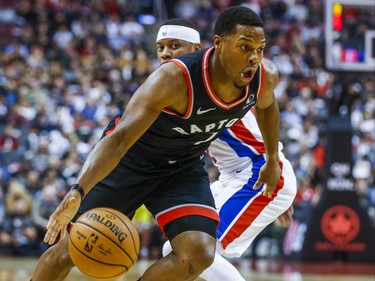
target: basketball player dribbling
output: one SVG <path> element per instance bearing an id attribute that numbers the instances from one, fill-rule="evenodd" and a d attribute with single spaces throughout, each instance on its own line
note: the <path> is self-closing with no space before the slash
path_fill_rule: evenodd
<path id="1" fill-rule="evenodd" d="M 217 251 L 213 264 L 199 276 L 204 279 L 210 281 L 220 280 L 233 281 L 245 280 L 234 266 L 221 256 L 233 258 L 241 256 L 260 232 L 279 217 L 278 222 L 284 226 L 288 226 L 292 220 L 292 209 L 291 205 L 295 197 L 297 186 L 292 166 L 282 153 L 282 144 L 279 142 L 279 150 L 280 166 L 282 170 L 280 181 L 271 197 L 262 196 L 262 189 L 252 189 L 259 177 L 261 168 L 264 164 L 266 159 L 265 146 L 254 113 L 250 110 L 242 119 L 226 131 L 217 139 L 212 142 L 208 149 L 208 153 L 220 171 L 219 180 L 210 185 L 220 217 L 220 221 L 217 236 L 218 240 Z M 172 19 L 166 21 L 159 29 L 156 41 L 157 56 L 161 63 L 178 56 L 201 48 L 199 44 L 184 33 L 187 28 L 198 30 L 194 24 L 185 19 Z M 163 248 L 163 256 L 171 252 L 170 243 L 166 242 Z M 258 97 L 263 93 L 259 92 Z"/>
<path id="2" fill-rule="evenodd" d="M 163 64 L 146 79 L 133 96 L 114 130 L 100 141 L 89 155 L 76 182 L 52 215 L 49 220 L 44 241 L 53 245 L 60 233 L 62 239 L 46 251 L 39 260 L 32 280 L 64 280 L 74 265 L 69 255 L 67 244 L 66 226 L 83 212 L 99 206 L 114 208 L 131 217 L 137 208 L 144 204 L 155 217 L 166 237 L 170 240 L 173 252 L 152 264 L 144 273 L 140 281 L 194 280 L 214 261 L 216 245 L 216 232 L 219 219 L 210 189 L 207 173 L 204 169 L 203 154 L 213 140 L 243 117 L 252 107 L 256 106 L 257 118 L 265 143 L 267 160 L 262 167 L 255 189 L 264 184 L 262 195 L 272 198 L 280 177 L 278 145 L 279 126 L 279 111 L 273 93 L 278 80 L 278 73 L 274 63 L 265 60 L 260 67 L 266 40 L 262 21 L 256 13 L 246 7 L 231 7 L 220 14 L 215 25 L 214 47 L 183 56 Z M 262 95 L 258 97 L 259 81 L 253 77 L 263 76 Z M 198 32 L 189 35 L 200 37 Z"/>

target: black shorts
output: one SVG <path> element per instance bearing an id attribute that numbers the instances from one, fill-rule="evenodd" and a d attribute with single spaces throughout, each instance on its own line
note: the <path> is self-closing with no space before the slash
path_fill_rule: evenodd
<path id="1" fill-rule="evenodd" d="M 202 231 L 216 237 L 217 224 L 219 219 L 211 192 L 208 176 L 204 166 L 204 160 L 198 159 L 173 163 L 149 161 L 131 148 L 115 169 L 103 180 L 94 187 L 86 196 L 82 203 L 78 213 L 73 221 L 82 213 L 96 207 L 109 207 L 120 211 L 131 218 L 143 203 L 156 219 L 166 238 L 171 239 L 180 233 L 190 230 Z"/>

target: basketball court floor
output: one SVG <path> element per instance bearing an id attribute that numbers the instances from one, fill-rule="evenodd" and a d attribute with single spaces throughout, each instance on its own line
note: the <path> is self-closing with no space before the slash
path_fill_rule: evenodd
<path id="1" fill-rule="evenodd" d="M 288 262 L 260 260 L 255 261 L 247 260 L 241 260 L 232 262 L 241 272 L 247 281 L 375 281 L 375 264 L 371 263 L 354 263 L 332 262 L 317 263 L 309 262 Z M 0 257 L 0 281 L 29 281 L 36 262 L 36 258 L 12 258 Z M 151 261 L 140 260 L 128 273 L 116 279 L 115 281 L 136 281 L 145 269 L 150 265 Z M 82 274 L 76 267 L 69 275 L 66 281 L 92 281 L 96 280 Z M 225 280 L 216 280 L 219 281 L 227 281 Z"/>

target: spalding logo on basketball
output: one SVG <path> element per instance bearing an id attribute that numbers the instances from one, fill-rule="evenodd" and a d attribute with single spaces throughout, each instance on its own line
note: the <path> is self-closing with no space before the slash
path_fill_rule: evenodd
<path id="1" fill-rule="evenodd" d="M 98 279 L 113 279 L 126 272 L 134 265 L 138 258 L 140 243 L 139 236 L 136 228 L 129 218 L 120 212 L 109 208 L 95 208 L 81 215 L 74 224 L 71 229 L 68 247 L 70 255 L 75 265 L 85 274 Z"/>

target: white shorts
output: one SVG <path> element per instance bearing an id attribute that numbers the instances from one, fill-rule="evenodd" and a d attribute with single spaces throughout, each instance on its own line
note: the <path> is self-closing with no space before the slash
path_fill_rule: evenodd
<path id="1" fill-rule="evenodd" d="M 215 199 L 215 204 L 220 216 L 220 221 L 217 234 L 218 242 L 217 251 L 225 257 L 240 257 L 250 245 L 256 236 L 290 207 L 295 197 L 297 188 L 296 178 L 290 162 L 281 154 L 280 159 L 282 166 L 282 172 L 279 183 L 276 188 L 274 194 L 271 198 L 261 195 L 262 191 L 265 187 L 254 190 L 252 188 L 258 177 L 260 169 L 264 162 L 255 163 L 243 170 L 235 173 L 224 181 L 217 181 L 211 184 L 211 189 Z"/>

